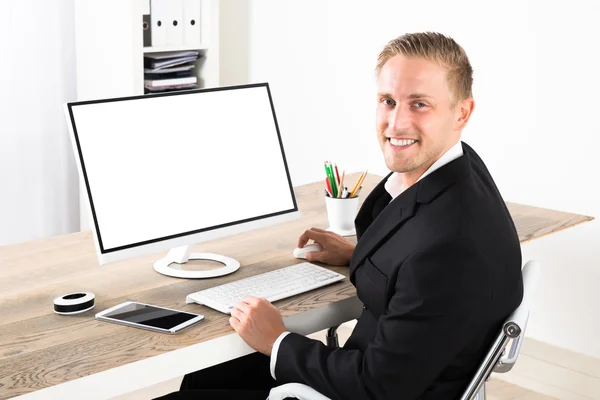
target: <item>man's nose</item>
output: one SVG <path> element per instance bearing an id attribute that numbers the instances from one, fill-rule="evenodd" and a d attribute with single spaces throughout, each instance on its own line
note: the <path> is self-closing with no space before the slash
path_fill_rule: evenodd
<path id="1" fill-rule="evenodd" d="M 389 124 L 394 132 L 401 132 L 409 128 L 411 124 L 411 120 L 409 110 L 403 108 L 399 106 L 397 106 L 390 115 L 390 119 Z"/>

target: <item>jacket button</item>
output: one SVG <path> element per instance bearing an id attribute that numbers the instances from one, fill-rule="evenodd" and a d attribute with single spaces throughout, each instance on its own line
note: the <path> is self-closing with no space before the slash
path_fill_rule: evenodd
<path id="1" fill-rule="evenodd" d="M 366 310 L 367 310 L 367 306 L 365 305 L 363 305 L 363 309 Z"/>

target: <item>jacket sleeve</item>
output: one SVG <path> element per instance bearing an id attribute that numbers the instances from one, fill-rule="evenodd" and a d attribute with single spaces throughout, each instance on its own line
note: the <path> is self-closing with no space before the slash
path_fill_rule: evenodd
<path id="1" fill-rule="evenodd" d="M 439 245 L 427 252 L 413 254 L 401 265 L 395 285 L 395 291 L 384 314 L 378 319 L 376 335 L 364 351 L 340 348 L 336 349 L 327 347 L 320 342 L 294 333 L 287 335 L 280 345 L 276 365 L 277 383 L 297 382 L 307 384 L 331 399 L 415 399 L 421 395 L 456 355 L 467 345 L 474 335 L 468 327 L 485 312 L 491 300 L 491 288 L 484 258 L 473 248 L 464 243 L 455 242 Z"/>

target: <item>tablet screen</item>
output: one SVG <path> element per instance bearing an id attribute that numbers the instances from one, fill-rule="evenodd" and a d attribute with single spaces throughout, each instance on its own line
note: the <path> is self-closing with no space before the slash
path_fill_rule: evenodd
<path id="1" fill-rule="evenodd" d="M 157 328 L 170 329 L 198 316 L 196 315 L 152 306 L 138 303 L 131 303 L 118 309 L 106 314 L 105 317 L 120 321 L 128 322 Z"/>

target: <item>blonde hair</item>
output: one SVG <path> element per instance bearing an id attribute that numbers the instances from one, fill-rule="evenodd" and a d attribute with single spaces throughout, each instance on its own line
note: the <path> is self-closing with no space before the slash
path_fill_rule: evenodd
<path id="1" fill-rule="evenodd" d="M 473 71 L 468 58 L 463 48 L 451 38 L 440 33 L 432 32 L 422 32 L 418 33 L 408 33 L 389 41 L 378 56 L 376 71 L 378 77 L 384 64 L 391 58 L 397 55 L 402 55 L 406 57 L 419 57 L 436 63 L 447 69 L 447 81 L 451 95 L 451 101 L 453 105 L 460 101 L 472 96 Z"/>

